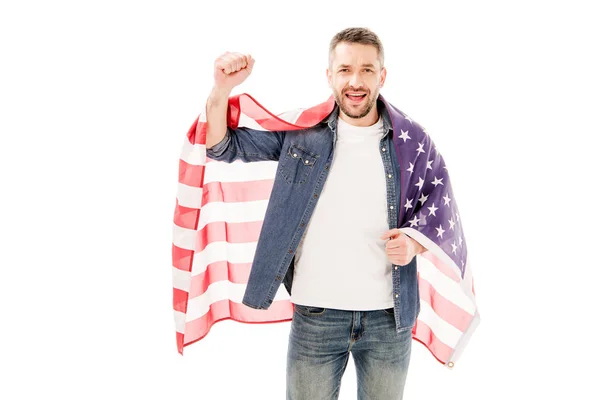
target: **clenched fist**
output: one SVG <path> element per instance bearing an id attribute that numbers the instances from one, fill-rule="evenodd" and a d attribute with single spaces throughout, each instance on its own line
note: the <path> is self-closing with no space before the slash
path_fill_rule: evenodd
<path id="1" fill-rule="evenodd" d="M 226 52 L 215 60 L 214 67 L 214 79 L 216 87 L 227 91 L 231 91 L 236 86 L 240 85 L 251 73 L 255 60 L 249 55 L 244 55 L 240 53 L 236 53 Z"/>
<path id="2" fill-rule="evenodd" d="M 405 266 L 418 254 L 422 253 L 427 250 L 419 243 L 402 232 L 398 229 L 393 229 L 384 233 L 380 238 L 381 240 L 389 239 L 386 244 L 385 248 L 388 259 L 395 265 Z"/>

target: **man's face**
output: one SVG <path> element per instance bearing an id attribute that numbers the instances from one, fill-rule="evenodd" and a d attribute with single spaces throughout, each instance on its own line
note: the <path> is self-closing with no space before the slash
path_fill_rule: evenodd
<path id="1" fill-rule="evenodd" d="M 343 113 L 352 119 L 355 123 L 360 124 L 362 119 L 376 113 L 376 108 L 372 109 L 377 99 L 379 91 L 385 80 L 386 70 L 381 67 L 376 47 L 369 45 L 341 42 L 336 47 L 331 57 L 330 67 L 327 71 L 328 81 L 338 105 Z"/>

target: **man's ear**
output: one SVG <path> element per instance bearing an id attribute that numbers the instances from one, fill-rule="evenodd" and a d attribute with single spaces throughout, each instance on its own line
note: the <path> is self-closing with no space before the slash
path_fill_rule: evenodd
<path id="1" fill-rule="evenodd" d="M 387 69 L 384 67 L 383 66 L 381 73 L 380 82 L 379 81 L 379 86 L 381 89 L 384 85 L 387 74 Z"/>

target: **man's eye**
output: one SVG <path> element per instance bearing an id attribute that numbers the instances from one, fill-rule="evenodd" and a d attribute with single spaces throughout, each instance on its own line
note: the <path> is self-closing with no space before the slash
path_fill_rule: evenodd
<path id="1" fill-rule="evenodd" d="M 365 71 L 371 73 L 369 72 L 374 72 L 370 69 L 365 69 Z"/>
<path id="2" fill-rule="evenodd" d="M 344 69 L 340 69 L 340 72 L 346 72 L 349 70 L 345 68 Z"/>

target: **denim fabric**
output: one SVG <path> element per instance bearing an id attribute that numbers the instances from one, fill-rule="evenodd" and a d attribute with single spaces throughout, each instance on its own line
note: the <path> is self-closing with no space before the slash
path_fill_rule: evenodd
<path id="1" fill-rule="evenodd" d="M 264 131 L 245 128 L 229 129 L 222 141 L 206 151 L 207 157 L 226 162 L 240 160 L 244 162 L 279 161 L 271 194 L 260 234 L 242 303 L 254 309 L 268 309 L 282 282 L 290 295 L 293 281 L 294 255 L 315 207 L 327 177 L 334 154 L 339 109 L 337 105 L 330 115 L 319 124 L 303 130 L 278 132 Z M 398 332 L 414 325 L 420 309 L 417 279 L 416 257 L 406 266 L 392 265 L 393 294 L 396 328 Z M 385 172 L 388 209 L 388 223 L 390 229 L 398 227 L 398 210 L 400 206 L 399 165 L 392 139 L 393 132 L 389 115 L 384 103 L 379 98 L 378 108 L 382 116 L 385 133 L 380 142 L 380 151 Z M 356 182 L 357 190 L 360 190 L 360 182 Z"/>
<path id="2" fill-rule="evenodd" d="M 393 309 L 366 311 L 350 311 L 300 305 L 295 305 L 291 326 L 288 347 L 286 373 L 286 400 L 338 400 L 342 378 L 351 353 L 357 376 L 357 400 L 402 400 L 409 365 L 412 341 L 412 330 L 396 332 Z"/>

